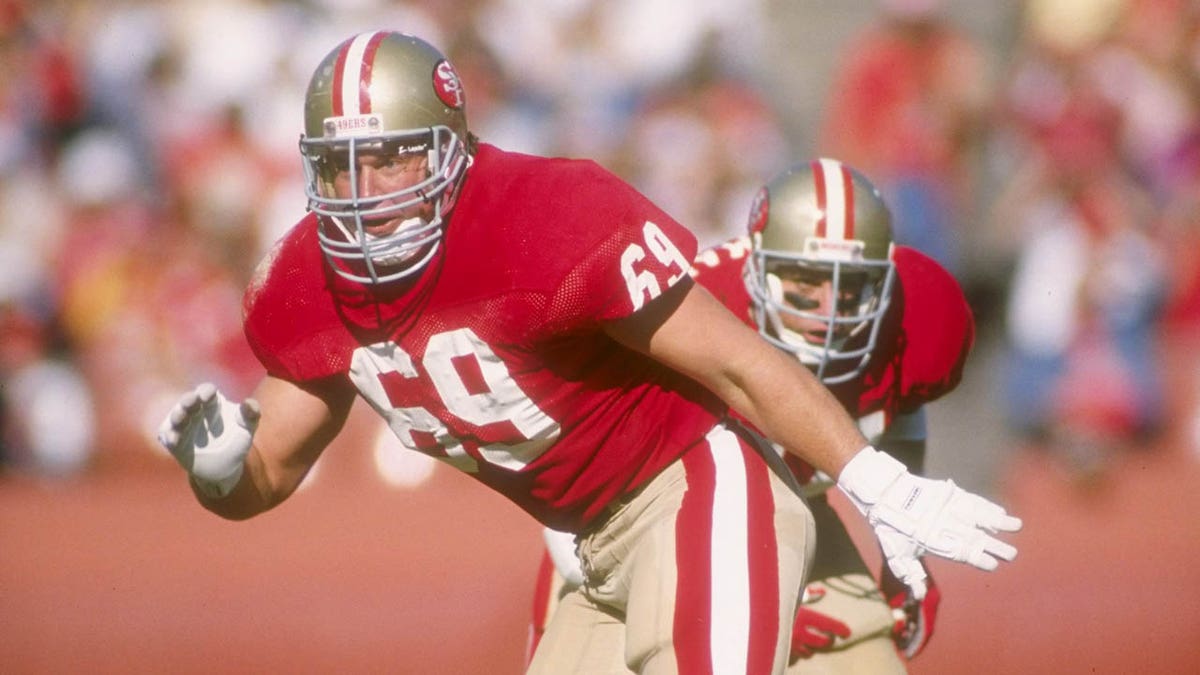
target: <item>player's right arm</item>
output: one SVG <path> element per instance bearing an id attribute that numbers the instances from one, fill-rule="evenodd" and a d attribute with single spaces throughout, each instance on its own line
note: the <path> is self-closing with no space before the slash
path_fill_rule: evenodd
<path id="1" fill-rule="evenodd" d="M 326 447 L 345 425 L 355 394 L 353 388 L 343 380 L 331 378 L 303 386 L 268 375 L 259 384 L 252 397 L 239 404 L 230 403 L 210 385 L 203 385 L 183 396 L 160 426 L 159 439 L 188 473 L 197 500 L 208 510 L 230 520 L 243 520 L 271 509 L 293 493 Z"/>

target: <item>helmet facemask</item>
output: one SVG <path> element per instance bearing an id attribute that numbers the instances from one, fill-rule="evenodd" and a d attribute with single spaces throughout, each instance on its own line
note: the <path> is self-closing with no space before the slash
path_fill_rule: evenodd
<path id="1" fill-rule="evenodd" d="M 755 246 L 746 267 L 745 280 L 760 334 L 771 344 L 794 355 L 828 385 L 857 378 L 865 368 L 875 348 L 883 318 L 889 306 L 895 271 L 890 258 L 879 260 L 864 258 L 862 242 L 848 241 L 831 242 L 813 237 L 806 242 L 801 253 L 773 250 Z M 799 319 L 814 328 L 802 332 L 789 328 Z M 817 297 L 826 292 L 821 286 L 829 283 L 829 299 L 823 309 Z M 799 290 L 789 290 L 785 287 L 811 290 L 812 294 Z"/>
<path id="2" fill-rule="evenodd" d="M 377 284 L 401 279 L 419 272 L 437 251 L 449 211 L 453 206 L 462 176 L 469 163 L 465 140 L 445 125 L 428 128 L 373 134 L 302 138 L 300 143 L 306 174 L 306 192 L 309 208 L 319 216 L 318 241 L 334 272 L 355 282 Z M 383 194 L 362 195 L 361 162 L 368 156 L 390 168 L 424 162 L 421 178 Z M 389 232 L 374 235 L 369 229 L 396 219 L 404 219 Z M 362 125 L 369 129 L 372 115 Z M 343 185 L 340 197 L 336 185 Z"/>

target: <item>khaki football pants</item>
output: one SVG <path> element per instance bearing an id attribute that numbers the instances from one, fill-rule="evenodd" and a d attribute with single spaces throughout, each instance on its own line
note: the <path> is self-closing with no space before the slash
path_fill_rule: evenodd
<path id="1" fill-rule="evenodd" d="M 808 500 L 817 530 L 817 547 L 810 573 L 808 609 L 820 612 L 847 624 L 851 632 L 847 638 L 837 637 L 832 647 L 787 666 L 786 675 L 902 674 L 907 672 L 905 662 L 896 649 L 891 637 L 893 621 L 890 609 L 841 520 L 823 494 Z M 625 627 L 620 618 L 589 601 L 583 592 L 564 585 L 546 555 L 539 573 L 538 596 L 535 600 L 531 642 L 537 644 L 551 617 L 556 621 L 580 623 L 558 628 L 579 641 L 579 653 L 589 655 L 581 657 L 576 669 L 562 672 L 629 673 L 617 648 L 608 646 L 614 643 L 623 644 Z M 583 607 L 565 610 L 563 606 L 576 604 Z"/>
<path id="2" fill-rule="evenodd" d="M 535 675 L 620 674 L 671 675 L 693 673 L 783 673 L 789 652 L 792 621 L 805 573 L 813 560 L 814 518 L 772 450 L 761 449 L 746 436 L 719 425 L 698 445 L 633 494 L 618 502 L 596 528 L 579 536 L 578 549 L 585 577 L 583 586 L 567 591 L 554 611 L 534 654 L 528 672 Z"/>

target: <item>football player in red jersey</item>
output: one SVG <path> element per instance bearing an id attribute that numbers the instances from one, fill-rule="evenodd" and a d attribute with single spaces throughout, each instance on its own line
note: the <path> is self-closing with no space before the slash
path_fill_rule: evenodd
<path id="1" fill-rule="evenodd" d="M 956 387 L 975 336 L 972 313 L 956 280 L 935 261 L 912 248 L 893 245 L 890 210 L 870 181 L 858 171 L 831 158 L 796 164 L 766 182 L 752 208 L 747 235 L 701 252 L 695 260 L 692 277 L 768 341 L 797 358 L 818 375 L 876 447 L 902 459 L 914 472 L 922 470 L 927 437 L 923 406 Z M 800 483 L 818 524 L 816 557 L 794 624 L 791 672 L 856 673 L 906 672 L 898 653 L 911 660 L 931 639 L 941 592 L 929 577 L 921 600 L 884 565 L 878 586 L 825 494 L 834 482 L 791 454 L 783 456 Z M 534 607 L 533 644 L 553 612 L 557 598 L 579 581 L 571 535 L 546 531 L 547 551 L 538 573 Z"/>
<path id="2" fill-rule="evenodd" d="M 362 396 L 408 448 L 442 459 L 504 495 L 548 527 L 577 533 L 587 584 L 564 599 L 531 665 L 531 672 L 782 672 L 787 660 L 796 600 L 812 557 L 813 518 L 772 449 L 726 414 L 731 407 L 773 440 L 836 480 L 870 521 L 900 577 L 923 589 L 919 555 L 929 551 L 988 570 L 1015 556 L 1015 548 L 991 535 L 1021 526 L 998 505 L 944 482 L 919 478 L 870 445 L 835 398 L 798 362 L 770 346 L 689 278 L 695 237 L 647 199 L 592 162 L 520 155 L 478 141 L 467 131 L 464 92 L 452 66 L 437 49 L 415 36 L 381 31 L 352 36 L 323 58 L 309 82 L 301 147 L 310 213 L 283 236 L 261 265 L 244 296 L 245 334 L 268 373 L 250 398 L 237 404 L 204 383 L 182 396 L 160 426 L 159 439 L 186 470 L 201 505 L 224 518 L 246 519 L 276 506 L 292 493 L 345 421 L 355 396 Z"/>

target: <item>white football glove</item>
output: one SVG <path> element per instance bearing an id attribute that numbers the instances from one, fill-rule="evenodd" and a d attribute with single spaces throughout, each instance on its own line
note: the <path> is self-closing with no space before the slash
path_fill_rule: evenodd
<path id="1" fill-rule="evenodd" d="M 181 397 L 159 427 L 158 440 L 190 475 L 195 485 L 207 496 L 217 498 L 226 496 L 237 484 L 243 472 L 243 461 L 249 450 L 261 414 L 257 400 L 247 399 L 239 405 L 229 401 L 210 383 L 204 383 Z"/>
<path id="2" fill-rule="evenodd" d="M 952 481 L 927 479 L 909 473 L 904 464 L 868 445 L 846 464 L 837 483 L 872 526 L 892 572 L 913 590 L 914 597 L 919 600 L 926 596 L 925 572 L 918 557 L 927 552 L 952 560 L 967 563 L 984 570 L 995 570 L 999 563 L 997 559 L 1012 561 L 1018 552 L 1015 547 L 989 535 L 998 531 L 1013 532 L 1021 528 L 1022 520 L 1007 514 L 1004 508 L 986 499 L 957 487 Z"/>
<path id="3" fill-rule="evenodd" d="M 584 580 L 582 565 L 577 553 L 575 534 L 544 528 L 543 537 L 549 554 L 557 572 L 569 586 L 579 586 L 583 584 Z"/>

